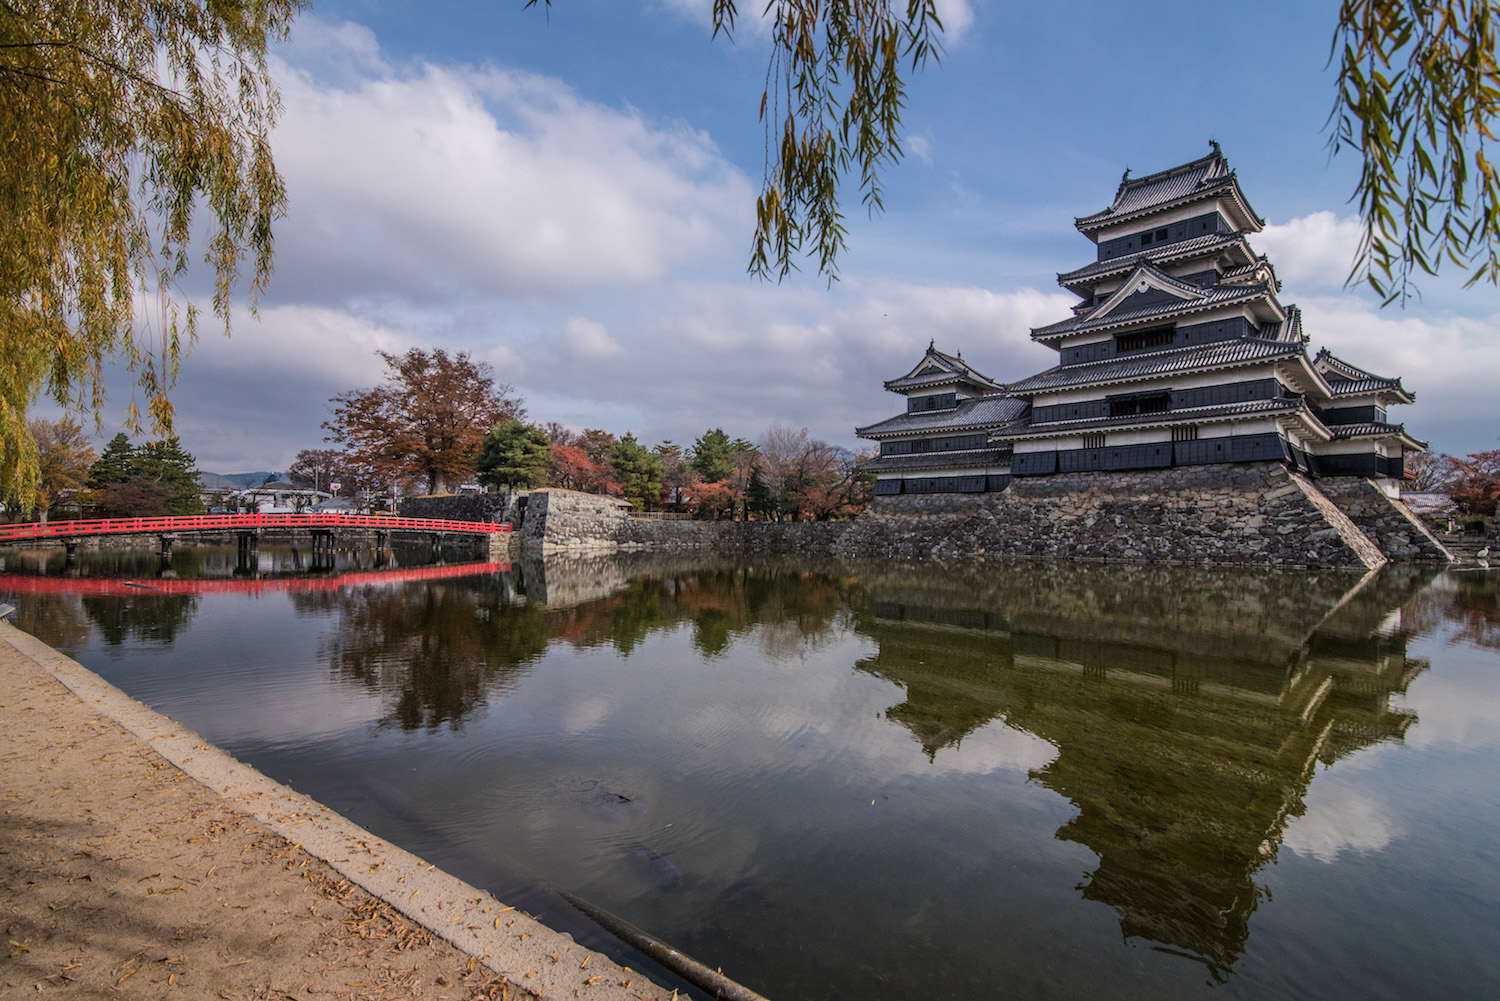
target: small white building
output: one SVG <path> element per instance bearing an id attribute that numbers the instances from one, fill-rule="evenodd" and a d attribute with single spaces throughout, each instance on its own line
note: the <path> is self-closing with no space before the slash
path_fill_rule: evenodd
<path id="1" fill-rule="evenodd" d="M 309 511 L 315 506 L 332 497 L 329 493 L 309 488 L 298 487 L 285 481 L 277 481 L 244 490 L 238 495 L 242 508 L 264 514 L 277 513 L 300 513 Z"/>

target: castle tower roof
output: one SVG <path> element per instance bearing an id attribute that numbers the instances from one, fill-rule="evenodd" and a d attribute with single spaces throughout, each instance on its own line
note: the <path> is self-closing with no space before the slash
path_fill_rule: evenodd
<path id="1" fill-rule="evenodd" d="M 977 371 L 963 361 L 961 354 L 950 355 L 935 348 L 935 342 L 931 341 L 922 359 L 906 375 L 885 382 L 884 387 L 890 391 L 900 393 L 962 385 L 979 395 L 1004 391 L 1004 386 Z"/>
<path id="2" fill-rule="evenodd" d="M 1103 229 L 1200 201 L 1221 198 L 1229 203 L 1236 228 L 1248 232 L 1260 232 L 1265 222 L 1252 209 L 1241 191 L 1234 171 L 1230 169 L 1217 143 L 1211 142 L 1212 150 L 1209 155 L 1185 164 L 1139 178 L 1131 178 L 1127 169 L 1110 206 L 1093 214 L 1075 219 L 1075 226 L 1083 233 L 1097 239 L 1096 234 Z"/>

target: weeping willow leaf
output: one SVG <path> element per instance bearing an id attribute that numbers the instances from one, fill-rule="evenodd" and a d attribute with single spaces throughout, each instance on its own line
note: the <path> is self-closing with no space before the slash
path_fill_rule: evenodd
<path id="1" fill-rule="evenodd" d="M 1363 161 L 1355 195 L 1365 226 L 1350 281 L 1367 283 L 1390 305 L 1416 290 L 1411 278 L 1418 272 L 1435 276 L 1443 259 L 1468 272 L 1467 284 L 1500 283 L 1500 184 L 1485 151 L 1500 104 L 1500 71 L 1496 55 L 1497 0 L 1342 0 L 1331 60 L 1339 64 L 1338 95 L 1330 120 L 1332 149 L 1356 151 Z"/>
<path id="2" fill-rule="evenodd" d="M 37 453 L 26 427 L 26 412 L 43 391 L 66 407 L 99 414 L 104 401 L 103 367 L 119 358 L 135 373 L 144 416 L 132 402 L 127 417 L 136 428 L 145 416 L 158 434 L 170 434 L 171 408 L 167 397 L 184 347 L 195 338 L 199 316 L 178 285 L 198 249 L 214 277 L 213 310 L 228 330 L 231 301 L 246 255 L 252 259 L 251 306 L 272 272 L 272 221 L 284 211 L 285 190 L 272 162 L 268 136 L 279 106 L 266 66 L 267 43 L 284 37 L 303 0 L 0 0 L 0 224 L 0 499 L 27 504 L 37 496 Z"/>

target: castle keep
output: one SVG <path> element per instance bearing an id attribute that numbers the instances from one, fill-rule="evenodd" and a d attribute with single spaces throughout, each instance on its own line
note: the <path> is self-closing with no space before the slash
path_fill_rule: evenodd
<path id="1" fill-rule="evenodd" d="M 880 444 L 880 454 L 865 467 L 876 474 L 876 503 L 857 548 L 869 548 L 880 519 L 950 515 L 984 506 L 990 513 L 986 536 L 1003 554 L 1311 565 L 1373 566 L 1386 559 L 1447 559 L 1440 545 L 1392 499 L 1399 496 L 1404 454 L 1426 446 L 1388 418 L 1387 407 L 1414 401 L 1398 378 L 1377 376 L 1322 350 L 1311 356 L 1299 311 L 1281 303 L 1274 266 L 1248 242 L 1263 226 L 1216 143 L 1208 156 L 1146 177 L 1123 177 L 1110 206 L 1074 223 L 1096 245 L 1095 261 L 1057 277 L 1080 300 L 1069 317 L 1031 331 L 1033 340 L 1059 352 L 1055 367 L 1005 386 L 931 345 L 910 372 L 884 385 L 906 398 L 905 412 L 856 431 Z M 903 526 L 904 538 L 928 537 L 929 545 L 958 552 L 990 548 L 932 524 Z M 1022 534 L 1078 522 L 1066 547 L 1005 538 L 1003 524 Z M 1123 540 L 1098 521 L 1107 508 L 1116 529 L 1144 517 Z M 1053 516 L 1037 521 L 1038 505 L 1059 504 Z M 1179 536 L 1175 543 L 1153 537 L 1153 529 Z M 1204 495 L 1214 498 L 1211 510 L 1199 507 Z"/>

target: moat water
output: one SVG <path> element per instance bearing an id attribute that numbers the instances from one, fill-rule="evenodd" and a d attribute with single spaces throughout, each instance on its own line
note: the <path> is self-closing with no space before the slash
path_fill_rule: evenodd
<path id="1" fill-rule="evenodd" d="M 58 555 L 1 553 L 0 599 L 18 605 L 18 624 L 227 750 L 399 844 L 600 947 L 609 943 L 557 897 L 559 889 L 593 902 L 775 1000 L 889 998 L 1457 998 L 1491 996 L 1500 971 L 1500 572 L 1390 569 L 1372 575 L 1067 565 L 915 567 L 644 556 L 421 567 L 428 554 L 340 555 L 331 567 L 282 549 L 237 566 L 234 550 L 179 550 L 166 576 L 153 553 L 84 554 L 73 569 Z"/>

